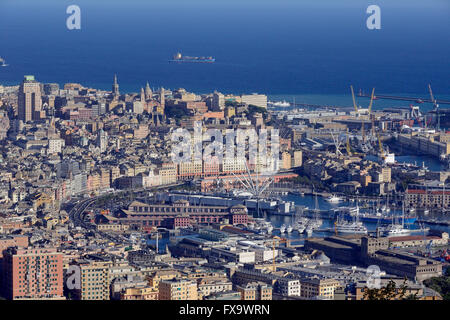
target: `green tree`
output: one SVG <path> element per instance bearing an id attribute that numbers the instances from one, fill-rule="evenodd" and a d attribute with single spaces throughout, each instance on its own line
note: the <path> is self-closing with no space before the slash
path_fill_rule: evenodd
<path id="1" fill-rule="evenodd" d="M 391 279 L 386 286 L 381 288 L 366 288 L 363 295 L 364 299 L 369 300 L 404 300 L 417 299 L 416 295 L 410 295 L 406 296 L 407 287 L 406 282 L 406 278 L 402 284 L 398 289 L 396 283 Z"/>
<path id="2" fill-rule="evenodd" d="M 424 281 L 424 285 L 436 291 L 441 295 L 444 300 L 450 300 L 450 268 L 447 268 L 447 269 L 444 275 L 439 277 L 435 277 L 428 279 Z"/>

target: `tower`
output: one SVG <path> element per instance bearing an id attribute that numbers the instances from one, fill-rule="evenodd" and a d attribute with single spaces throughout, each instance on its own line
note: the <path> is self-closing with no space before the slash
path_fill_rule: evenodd
<path id="1" fill-rule="evenodd" d="M 145 93 L 144 94 L 144 90 L 145 89 L 141 88 L 140 96 L 140 100 L 143 104 L 146 100 Z"/>
<path id="2" fill-rule="evenodd" d="M 118 97 L 120 94 L 119 89 L 119 85 L 117 81 L 117 77 L 115 73 L 114 78 L 114 82 L 112 88 L 112 92 L 114 97 Z"/>
<path id="3" fill-rule="evenodd" d="M 165 108 L 165 90 L 166 89 L 162 88 L 160 90 L 160 113 L 164 113 L 163 111 Z"/>
<path id="4" fill-rule="evenodd" d="M 40 120 L 43 116 L 41 108 L 42 108 L 42 102 L 40 84 L 36 81 L 34 76 L 29 75 L 24 77 L 24 79 L 19 89 L 18 98 L 18 116 L 21 121 L 27 122 L 33 120 Z"/>
<path id="5" fill-rule="evenodd" d="M 101 153 L 105 152 L 107 147 L 108 141 L 108 136 L 106 132 L 101 129 L 100 129 L 99 133 L 97 136 L 97 145 L 100 149 L 100 151 Z"/>
<path id="6" fill-rule="evenodd" d="M 150 100 L 151 99 L 153 94 L 148 82 L 146 84 L 145 92 L 145 96 L 146 100 Z"/>

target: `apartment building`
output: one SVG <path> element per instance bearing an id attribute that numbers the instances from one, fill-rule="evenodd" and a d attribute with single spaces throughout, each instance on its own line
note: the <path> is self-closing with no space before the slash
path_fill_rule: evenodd
<path id="1" fill-rule="evenodd" d="M 184 279 L 179 279 L 175 278 L 170 280 L 164 280 L 160 281 L 159 286 L 159 300 L 198 300 L 197 284 L 195 281 Z"/>
<path id="2" fill-rule="evenodd" d="M 76 291 L 76 296 L 81 300 L 110 300 L 110 282 L 109 269 L 111 265 L 111 262 L 95 261 L 80 261 L 78 265 L 80 268 L 81 284 L 81 288 Z"/>
<path id="3" fill-rule="evenodd" d="M 267 284 L 263 282 L 253 282 L 242 285 L 237 285 L 235 290 L 241 294 L 241 300 L 272 300 L 272 286 Z"/>
<path id="4" fill-rule="evenodd" d="M 315 298 L 320 298 L 330 300 L 334 299 L 334 292 L 335 288 L 339 287 L 340 285 L 339 281 L 332 279 L 325 279 L 314 278 L 310 279 L 302 279 L 300 285 L 301 283 L 301 297 L 308 298 L 308 299 Z"/>
<path id="5" fill-rule="evenodd" d="M 58 252 L 55 248 L 30 248 L 24 249 L 15 247 L 11 247 L 4 251 L 2 272 L 4 281 L 2 285 L 3 293 L 7 298 L 12 300 L 21 299 L 64 299 L 63 294 L 63 265 L 62 267 L 63 254 Z"/>

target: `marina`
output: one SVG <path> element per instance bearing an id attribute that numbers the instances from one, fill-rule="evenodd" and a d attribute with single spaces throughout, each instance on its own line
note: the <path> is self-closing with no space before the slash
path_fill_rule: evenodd
<path id="1" fill-rule="evenodd" d="M 382 206 L 375 210 L 379 214 L 373 214 L 367 209 L 361 209 L 357 204 L 343 200 L 337 203 L 328 201 L 326 197 L 307 195 L 302 196 L 290 194 L 286 196 L 262 199 L 242 198 L 237 198 L 230 194 L 197 194 L 177 193 L 176 192 L 156 194 L 158 201 L 167 201 L 186 200 L 193 205 L 223 205 L 227 206 L 244 205 L 253 216 L 253 220 L 245 229 L 256 234 L 262 234 L 278 236 L 295 241 L 302 241 L 309 237 L 322 237 L 337 234 L 367 234 L 376 235 L 378 231 L 381 235 L 388 236 L 422 235 L 426 234 L 438 224 L 443 231 L 450 231 L 450 223 L 441 221 L 418 219 L 417 215 L 407 215 L 396 209 L 390 210 Z"/>

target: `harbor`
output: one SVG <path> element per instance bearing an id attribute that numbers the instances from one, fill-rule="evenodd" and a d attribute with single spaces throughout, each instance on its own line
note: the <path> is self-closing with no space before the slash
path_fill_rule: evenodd
<path id="1" fill-rule="evenodd" d="M 228 196 L 215 194 L 190 194 L 179 192 L 181 193 L 161 193 L 155 195 L 158 201 L 168 201 L 187 200 L 191 205 L 226 206 L 244 205 L 253 216 L 253 221 L 244 229 L 257 234 L 263 234 L 282 237 L 294 241 L 302 241 L 310 237 L 324 237 L 336 234 L 356 234 L 361 233 L 371 235 L 376 235 L 378 231 L 385 235 L 395 236 L 406 235 L 426 235 L 432 229 L 439 225 L 441 231 L 450 232 L 450 222 L 419 218 L 417 214 L 410 213 L 406 214 L 397 208 L 391 210 L 387 207 L 374 204 L 372 208 L 360 208 L 358 203 L 342 199 L 333 201 L 333 197 L 326 197 L 315 195 L 300 195 L 290 194 L 280 197 L 260 199 L 238 198 L 230 194 Z"/>

